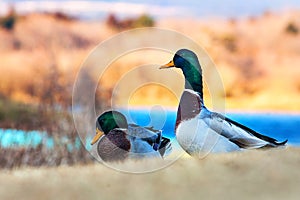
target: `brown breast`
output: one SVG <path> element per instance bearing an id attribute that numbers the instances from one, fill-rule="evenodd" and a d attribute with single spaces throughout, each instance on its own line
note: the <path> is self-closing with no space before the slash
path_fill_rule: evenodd
<path id="1" fill-rule="evenodd" d="M 124 131 L 115 129 L 111 131 L 100 140 L 97 147 L 98 154 L 104 162 L 105 161 L 122 161 L 126 159 L 130 150 L 131 144 L 130 146 L 130 141 L 126 138 L 126 134 Z"/>
<path id="2" fill-rule="evenodd" d="M 183 121 L 189 120 L 189 119 L 193 118 L 199 114 L 201 110 L 201 100 L 199 95 L 195 92 L 185 90 L 182 95 L 180 101 L 178 108 L 176 122 L 175 129 L 175 133 L 179 124 Z"/>

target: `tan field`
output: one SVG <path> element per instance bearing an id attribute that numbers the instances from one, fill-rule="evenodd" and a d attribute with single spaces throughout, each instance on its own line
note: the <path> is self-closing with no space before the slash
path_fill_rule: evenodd
<path id="1" fill-rule="evenodd" d="M 172 165 L 159 171 L 143 174 L 131 174 L 119 172 L 99 164 L 93 164 L 86 166 L 75 166 L 73 167 L 63 166 L 56 168 L 24 169 L 18 169 L 11 171 L 0 171 L 0 199 L 115 199 L 231 199 L 299 199 L 300 171 L 300 149 L 293 148 L 265 151 L 251 151 L 240 153 L 234 153 L 222 155 L 210 155 L 204 159 L 200 160 L 194 159 L 187 156 L 181 158 Z M 129 162 L 124 165 L 135 165 L 135 162 Z M 145 161 L 145 166 L 149 164 Z"/>
<path id="2" fill-rule="evenodd" d="M 224 86 L 224 91 L 213 91 L 226 101 L 226 109 L 236 110 L 299 111 L 300 99 L 300 84 L 299 80 L 300 70 L 300 34 L 298 30 L 300 26 L 300 11 L 291 11 L 280 13 L 267 13 L 255 18 L 237 19 L 233 20 L 213 19 L 202 20 L 190 19 L 183 20 L 167 19 L 158 20 L 154 26 L 176 31 L 189 37 L 203 47 L 214 62 Z M 51 78 L 46 76 L 53 68 L 58 69 L 61 76 L 57 81 L 60 85 L 69 87 L 68 94 L 72 92 L 71 88 L 79 68 L 92 49 L 98 44 L 118 33 L 107 25 L 104 21 L 67 21 L 41 14 L 31 14 L 19 19 L 13 32 L 8 32 L 0 29 L 0 60 L 1 64 L 0 73 L 1 86 L 0 91 L 12 99 L 25 102 L 34 103 L 39 100 L 30 91 L 37 86 L 42 87 L 45 79 L 51 81 Z M 125 57 L 112 64 L 100 81 L 102 93 L 113 90 L 116 82 L 129 70 L 152 61 L 158 64 L 163 64 L 171 59 L 171 55 L 160 55 L 145 51 L 131 56 Z M 178 100 L 172 92 L 161 86 L 155 85 L 149 86 L 139 91 L 129 91 L 134 94 L 128 102 L 132 105 L 138 105 L 161 104 L 177 107 Z M 175 86 L 177 92 L 182 90 L 182 81 L 169 79 L 168 83 Z M 211 105 L 210 91 L 206 89 L 205 95 L 207 106 Z M 147 74 L 132 74 L 131 80 L 138 80 Z M 204 69 L 204 75 L 209 73 L 209 69 Z M 45 28 L 41 29 L 39 24 L 43 24 Z M 95 81 L 99 81 L 97 76 Z M 204 80 L 209 82 L 214 80 Z"/>

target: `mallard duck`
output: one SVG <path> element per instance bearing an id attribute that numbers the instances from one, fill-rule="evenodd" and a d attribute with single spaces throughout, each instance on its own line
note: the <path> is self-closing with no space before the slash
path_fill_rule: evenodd
<path id="1" fill-rule="evenodd" d="M 172 60 L 167 64 L 160 67 L 160 69 L 175 67 L 181 69 L 185 78 L 185 88 L 181 97 L 177 113 L 177 117 L 176 121 L 175 130 L 176 137 L 179 143 L 185 151 L 192 155 L 198 155 L 204 152 L 229 152 L 244 149 L 253 149 L 271 147 L 276 147 L 285 145 L 287 141 L 279 142 L 275 139 L 261 134 L 253 130 L 218 113 L 209 111 L 204 105 L 203 96 L 202 74 L 202 70 L 196 54 L 188 49 L 182 49 L 177 51 Z"/>
<path id="2" fill-rule="evenodd" d="M 152 127 L 142 127 L 135 124 L 128 124 L 127 120 L 123 114 L 117 111 L 107 111 L 102 114 L 97 118 L 96 123 L 96 134 L 92 140 L 91 145 L 97 145 L 97 152 L 100 157 L 103 161 L 122 161 L 128 158 L 160 157 L 163 158 L 171 152 L 171 146 L 170 139 L 163 137 L 161 130 L 156 130 Z"/>

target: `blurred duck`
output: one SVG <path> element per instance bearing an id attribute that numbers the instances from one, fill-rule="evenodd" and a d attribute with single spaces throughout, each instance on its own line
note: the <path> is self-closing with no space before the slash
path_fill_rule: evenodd
<path id="1" fill-rule="evenodd" d="M 181 69 L 185 78 L 185 88 L 181 97 L 177 113 L 175 129 L 176 138 L 183 149 L 191 155 L 198 155 L 204 152 L 226 152 L 237 151 L 243 149 L 253 149 L 279 147 L 285 145 L 287 141 L 279 142 L 277 140 L 259 133 L 218 113 L 209 111 L 204 104 L 203 98 L 202 69 L 195 53 L 186 49 L 182 49 L 177 51 L 172 60 L 167 64 L 160 67 L 160 69 L 175 67 Z"/>
<path id="2" fill-rule="evenodd" d="M 162 136 L 161 130 L 156 130 L 151 127 L 143 127 L 133 124 L 128 124 L 127 120 L 123 114 L 117 111 L 107 111 L 102 114 L 97 118 L 96 125 L 96 134 L 93 139 L 91 143 L 93 145 L 97 145 L 97 152 L 100 157 L 103 161 L 122 161 L 128 159 L 132 159 L 150 157 L 158 157 L 163 158 L 168 155 L 171 151 L 171 144 L 169 139 Z"/>

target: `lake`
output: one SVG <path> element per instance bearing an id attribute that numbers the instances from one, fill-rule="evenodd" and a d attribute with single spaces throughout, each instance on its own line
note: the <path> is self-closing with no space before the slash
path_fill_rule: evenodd
<path id="1" fill-rule="evenodd" d="M 300 144 L 300 114 L 274 113 L 248 113 L 236 112 L 234 113 L 227 113 L 226 116 L 262 134 L 272 137 L 276 138 L 278 141 L 282 141 L 288 139 L 288 145 L 299 146 Z M 176 119 L 176 111 L 160 112 L 153 112 L 141 110 L 135 110 L 124 113 L 127 118 L 131 118 L 128 122 L 134 122 L 141 125 L 146 126 L 153 126 L 156 128 L 160 128 L 163 130 L 163 134 L 167 136 L 172 138 L 175 136 L 173 131 Z M 166 120 L 166 123 L 163 122 Z"/>
<path id="2" fill-rule="evenodd" d="M 288 144 L 292 146 L 300 146 L 300 114 L 288 114 L 280 113 L 282 114 L 266 113 L 243 113 L 228 113 L 226 116 L 263 134 L 278 139 L 278 141 L 282 141 L 288 139 Z M 175 136 L 173 131 L 176 118 L 176 112 L 172 110 L 167 111 L 157 110 L 153 111 L 138 109 L 128 111 L 122 110 L 121 112 L 125 114 L 130 124 L 131 123 L 136 123 L 142 126 L 153 126 L 157 129 L 162 129 L 165 136 L 172 138 Z M 2 148 L 13 147 L 35 147 L 42 143 L 49 149 L 53 148 L 55 141 L 44 132 L 36 131 L 30 131 L 28 132 L 20 130 L 8 129 L 0 129 L 0 144 Z M 80 147 L 80 142 L 78 137 L 74 144 L 68 143 L 68 138 L 62 135 L 60 143 L 66 143 L 69 150 Z M 87 139 L 90 141 L 85 141 L 87 146 L 90 142 L 91 137 Z"/>

